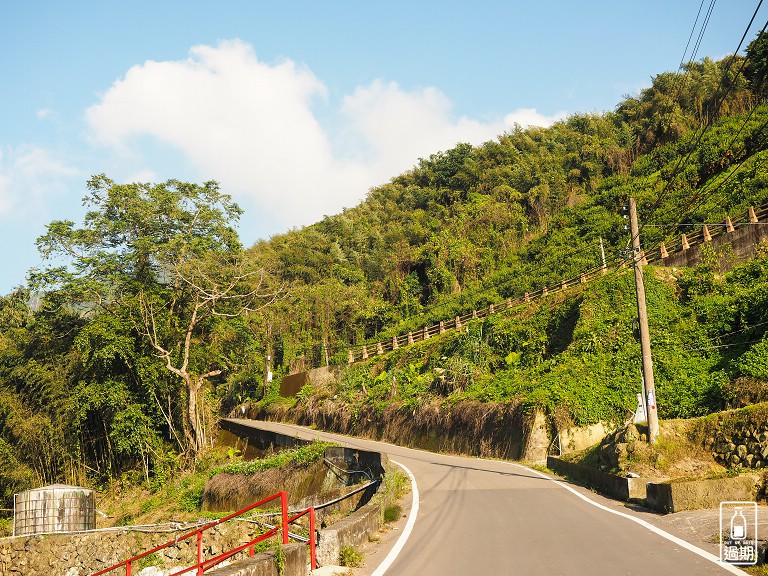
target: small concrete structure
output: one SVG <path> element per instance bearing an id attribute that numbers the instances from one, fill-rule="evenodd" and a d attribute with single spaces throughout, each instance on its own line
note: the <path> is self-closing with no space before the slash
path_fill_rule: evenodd
<path id="1" fill-rule="evenodd" d="M 575 481 L 610 497 L 625 501 L 632 500 L 642 500 L 646 498 L 646 485 L 649 479 L 637 478 L 627 478 L 605 472 L 592 467 L 563 460 L 549 455 L 547 459 L 547 467 L 552 470 Z"/>
<path id="2" fill-rule="evenodd" d="M 705 479 L 670 481 L 662 483 L 648 483 L 646 503 L 651 508 L 666 513 L 708 508 L 718 508 L 721 501 L 754 501 L 757 493 L 760 476 L 756 474 L 745 474 L 739 476 Z"/>

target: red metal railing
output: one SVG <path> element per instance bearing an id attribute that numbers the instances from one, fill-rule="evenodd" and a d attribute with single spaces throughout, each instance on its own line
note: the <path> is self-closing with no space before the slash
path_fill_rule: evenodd
<path id="1" fill-rule="evenodd" d="M 189 566 L 169 575 L 176 576 L 189 573 L 194 569 L 197 576 L 202 576 L 204 572 L 236 554 L 247 549 L 250 557 L 255 555 L 255 544 L 268 539 L 280 532 L 282 533 L 282 544 L 289 544 L 289 525 L 305 515 L 309 515 L 309 537 L 310 559 L 312 569 L 316 569 L 315 530 L 315 508 L 311 507 L 289 518 L 288 511 L 287 493 L 282 491 L 229 515 L 200 527 L 191 532 L 93 574 L 90 576 L 98 576 L 108 573 L 124 566 L 126 571 L 126 576 L 132 576 L 133 564 L 142 558 L 191 538 L 196 538 L 197 548 L 197 563 Z M 266 532 L 248 542 L 206 560 L 203 553 L 203 532 L 246 513 L 276 499 L 280 499 L 281 511 L 281 525 L 273 527 Z"/>

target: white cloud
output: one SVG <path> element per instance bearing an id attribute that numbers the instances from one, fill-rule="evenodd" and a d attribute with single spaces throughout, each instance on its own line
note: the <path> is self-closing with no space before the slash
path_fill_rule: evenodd
<path id="1" fill-rule="evenodd" d="M 47 149 L 34 146 L 21 146 L 0 151 L 0 215 L 8 215 L 13 208 L 15 217 L 24 216 L 33 212 L 39 213 L 39 209 L 47 204 L 53 197 L 66 192 L 68 182 L 64 181 L 80 175 L 79 171 L 57 157 Z"/>
<path id="2" fill-rule="evenodd" d="M 273 65 L 259 61 L 250 45 L 239 41 L 226 41 L 215 47 L 198 45 L 190 50 L 189 58 L 180 61 L 148 62 L 130 68 L 124 78 L 114 83 L 85 114 L 94 140 L 113 149 L 118 156 L 129 157 L 141 150 L 143 136 L 149 136 L 182 152 L 202 179 L 218 179 L 225 190 L 242 199 L 249 198 L 267 215 L 280 221 L 283 227 L 306 224 L 360 201 L 370 187 L 383 182 L 415 164 L 418 158 L 453 147 L 457 142 L 481 143 L 512 127 L 513 123 L 547 125 L 558 119 L 542 116 L 532 109 L 519 110 L 488 124 L 465 117 L 453 119 L 450 100 L 434 87 L 407 92 L 394 83 L 376 81 L 344 97 L 340 109 L 329 114 L 340 122 L 332 126 L 322 126 L 314 112 L 317 106 L 329 106 L 326 86 L 309 70 L 288 60 Z"/>
<path id="3" fill-rule="evenodd" d="M 39 119 L 46 119 L 52 117 L 55 113 L 54 109 L 48 108 L 43 108 L 36 111 L 36 117 Z"/>

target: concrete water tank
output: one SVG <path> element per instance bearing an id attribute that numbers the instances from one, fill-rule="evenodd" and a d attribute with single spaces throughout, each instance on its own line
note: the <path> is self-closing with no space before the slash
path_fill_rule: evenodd
<path id="1" fill-rule="evenodd" d="M 95 529 L 96 521 L 95 496 L 92 490 L 85 488 L 60 484 L 56 484 L 19 493 L 14 496 L 14 521 L 13 532 L 15 536 L 32 534 L 80 531 Z"/>

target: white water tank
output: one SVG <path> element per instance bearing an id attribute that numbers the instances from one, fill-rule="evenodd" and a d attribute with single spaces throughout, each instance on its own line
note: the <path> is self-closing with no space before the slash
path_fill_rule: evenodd
<path id="1" fill-rule="evenodd" d="M 14 496 L 14 519 L 13 532 L 14 536 L 33 534 L 71 532 L 95 529 L 96 523 L 95 497 L 93 490 L 81 487 L 56 484 L 19 493 Z"/>

